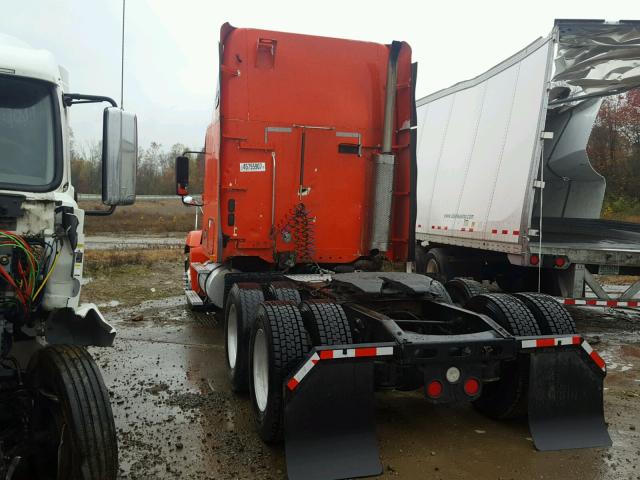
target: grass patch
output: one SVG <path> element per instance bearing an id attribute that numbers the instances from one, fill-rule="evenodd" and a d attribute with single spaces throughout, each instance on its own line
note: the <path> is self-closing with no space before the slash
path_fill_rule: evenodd
<path id="1" fill-rule="evenodd" d="M 606 197 L 605 200 L 602 212 L 602 218 L 613 220 L 636 223 L 640 223 L 640 200 L 622 196 L 620 197 Z"/>
<path id="2" fill-rule="evenodd" d="M 90 250 L 85 257 L 85 275 L 92 272 L 109 270 L 117 267 L 136 266 L 140 266 L 149 268 L 161 263 L 182 264 L 184 255 L 180 249 L 170 248 L 158 248 L 156 249 Z"/>
<path id="3" fill-rule="evenodd" d="M 100 308 L 107 311 L 112 308 L 105 304 L 115 300 L 122 306 L 135 305 L 147 300 L 154 300 L 182 294 L 183 255 L 180 250 L 172 249 L 147 249 L 143 250 L 120 250 L 102 251 L 92 250 L 87 253 L 84 272 L 84 277 L 89 281 L 82 289 L 82 301 L 104 305 Z"/>
<path id="4" fill-rule="evenodd" d="M 194 229 L 195 213 L 195 207 L 184 206 L 177 197 L 175 200 L 137 201 L 134 205 L 118 207 L 112 215 L 104 217 L 85 216 L 85 234 L 100 234 L 136 233 L 145 234 L 153 233 L 160 234 L 168 234 L 178 232 L 182 234 Z M 80 207 L 86 210 L 93 209 L 104 209 L 100 202 L 92 201 L 80 202 Z"/>

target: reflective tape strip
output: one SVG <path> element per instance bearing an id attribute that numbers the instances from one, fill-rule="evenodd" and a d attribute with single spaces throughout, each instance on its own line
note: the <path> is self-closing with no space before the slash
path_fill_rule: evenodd
<path id="1" fill-rule="evenodd" d="M 530 348 L 538 348 L 551 347 L 573 345 L 577 345 L 581 343 L 582 339 L 580 336 L 570 336 L 568 337 L 562 337 L 546 338 L 527 340 L 522 341 L 521 344 L 523 349 Z"/>
<path id="2" fill-rule="evenodd" d="M 590 344 L 579 336 L 569 336 L 565 337 L 557 337 L 534 339 L 520 341 L 523 349 L 539 348 L 563 346 L 575 345 L 579 345 L 602 371 L 606 373 L 606 364 L 604 360 L 590 345 Z"/>
<path id="3" fill-rule="evenodd" d="M 602 370 L 606 373 L 606 364 L 603 358 L 592 348 L 588 342 L 583 341 L 581 345 L 582 347 L 589 356 L 598 366 Z"/>
<path id="4" fill-rule="evenodd" d="M 362 358 L 367 357 L 390 356 L 394 354 L 393 346 L 386 346 L 384 347 L 366 347 L 347 349 L 323 350 L 314 353 L 287 382 L 287 386 L 290 391 L 294 391 L 302 380 L 320 360 L 328 360 L 350 358 Z"/>
<path id="5" fill-rule="evenodd" d="M 313 367 L 320 359 L 317 352 L 314 353 L 302 366 L 289 381 L 287 385 L 290 390 L 294 390 L 302 379 L 306 376 Z"/>
<path id="6" fill-rule="evenodd" d="M 508 235 L 519 236 L 520 234 L 520 230 L 498 229 L 495 228 L 491 230 L 491 234 L 496 235 Z"/>
<path id="7" fill-rule="evenodd" d="M 521 231 L 517 230 L 503 229 L 499 229 L 493 228 L 490 233 L 494 235 L 506 235 L 519 236 Z M 472 233 L 477 232 L 481 232 L 484 230 L 478 230 L 474 227 L 460 227 L 458 231 L 463 232 Z M 431 225 L 431 230 L 448 230 L 448 226 L 436 225 Z M 421 229 L 421 224 L 417 226 Z"/>
<path id="8" fill-rule="evenodd" d="M 636 308 L 640 306 L 640 301 L 636 300 L 621 301 L 615 300 L 587 299 L 564 298 L 559 300 L 565 305 L 590 306 L 600 306 L 613 308 L 620 307 Z"/>

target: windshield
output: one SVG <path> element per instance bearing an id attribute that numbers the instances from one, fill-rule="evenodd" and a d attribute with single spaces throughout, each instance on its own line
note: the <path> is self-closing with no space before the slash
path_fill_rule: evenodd
<path id="1" fill-rule="evenodd" d="M 56 123 L 54 115 L 54 101 L 52 85 L 43 82 L 14 77 L 0 76 L 0 188 L 11 189 L 21 189 L 35 191 L 46 191 L 54 188 L 57 175 L 56 148 Z"/>

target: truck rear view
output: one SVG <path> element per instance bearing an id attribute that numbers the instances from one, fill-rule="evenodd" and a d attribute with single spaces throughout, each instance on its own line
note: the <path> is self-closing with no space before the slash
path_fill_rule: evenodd
<path id="1" fill-rule="evenodd" d="M 553 449 L 606 445 L 610 443 L 602 415 L 603 362 L 575 332 L 566 310 L 545 296 L 523 299 L 505 295 L 477 295 L 463 309 L 455 305 L 441 283 L 427 276 L 391 269 L 413 259 L 415 212 L 415 119 L 413 91 L 417 74 L 408 44 L 395 41 L 389 45 L 223 26 L 221 31 L 219 84 L 213 121 L 206 133 L 203 201 L 188 196 L 188 159 L 183 156 L 176 160 L 177 191 L 186 203 L 203 209 L 202 228 L 186 236 L 185 289 L 190 307 L 217 311 L 224 323 L 227 366 L 233 391 L 249 393 L 259 436 L 268 443 L 285 439 L 288 476 L 293 479 L 351 478 L 381 473 L 373 420 L 373 389 L 424 390 L 425 398 L 434 404 L 470 400 L 480 411 L 497 419 L 526 414 L 528 399 L 531 431 L 538 449 Z M 563 420 L 567 434 L 549 428 L 551 418 Z M 561 328 L 550 330 L 551 315 L 564 320 Z M 580 398 L 578 410 L 567 398 Z"/>
<path id="2" fill-rule="evenodd" d="M 318 264 L 342 264 L 360 268 L 381 261 L 379 253 L 385 251 L 392 260 L 406 260 L 414 225 L 409 216 L 410 154 L 409 150 L 410 120 L 413 107 L 410 80 L 410 50 L 397 43 L 397 83 L 402 85 L 395 109 L 391 105 L 387 145 L 382 146 L 388 50 L 384 45 L 243 29 L 223 31 L 222 61 L 215 119 L 207 131 L 206 144 L 203 241 L 201 247 L 215 262 L 243 262 L 241 269 L 261 270 L 275 263 L 281 270 Z M 194 279 L 192 289 L 212 293 L 212 285 L 197 286 Z M 392 139 L 394 146 L 403 145 L 396 151 L 395 162 L 390 156 Z M 391 188 L 404 194 L 391 202 Z M 394 162 L 396 170 L 396 186 L 392 185 Z"/>

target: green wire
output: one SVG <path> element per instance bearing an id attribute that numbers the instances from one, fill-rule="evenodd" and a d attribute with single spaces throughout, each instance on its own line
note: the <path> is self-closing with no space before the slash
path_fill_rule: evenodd
<path id="1" fill-rule="evenodd" d="M 29 271 L 29 279 L 31 286 L 32 284 L 35 291 L 36 286 L 36 274 L 39 270 L 40 265 L 38 261 L 33 254 L 25 247 L 21 238 L 12 235 L 4 232 L 0 232 L 0 236 L 9 239 L 13 243 L 7 245 L 11 246 L 16 247 L 23 251 L 27 258 L 29 262 L 31 267 Z"/>

